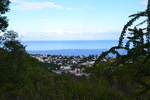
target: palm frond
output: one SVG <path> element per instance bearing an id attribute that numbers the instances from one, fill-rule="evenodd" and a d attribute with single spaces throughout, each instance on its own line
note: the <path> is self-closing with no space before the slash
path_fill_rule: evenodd
<path id="1" fill-rule="evenodd" d="M 133 14 L 128 17 L 131 17 L 142 16 L 146 16 L 146 11 L 143 11 L 136 14 Z"/>

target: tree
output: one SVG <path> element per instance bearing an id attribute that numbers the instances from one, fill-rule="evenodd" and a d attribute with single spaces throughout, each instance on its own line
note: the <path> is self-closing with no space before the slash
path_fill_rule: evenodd
<path id="1" fill-rule="evenodd" d="M 100 70 L 96 71 L 96 74 L 103 74 L 103 76 L 107 77 L 110 82 L 111 83 L 115 84 L 115 87 L 124 92 L 129 92 L 133 88 L 132 95 L 137 91 L 136 94 L 142 94 L 146 96 L 149 96 L 150 86 L 150 81 L 149 83 L 150 77 L 150 72 L 149 74 L 150 68 L 150 22 L 150 0 L 148 0 L 147 10 L 139 12 L 135 14 L 130 15 L 131 20 L 129 20 L 125 26 L 124 26 L 119 39 L 118 46 L 113 47 L 111 48 L 107 51 L 102 53 L 99 57 L 95 62 L 93 69 L 99 68 Z M 116 58 L 115 62 L 108 66 L 108 65 L 103 68 L 100 65 L 100 60 L 107 56 L 110 53 L 116 54 Z M 127 52 L 127 54 L 122 55 L 116 50 L 121 49 L 128 51 Z M 146 19 L 135 25 L 135 21 L 142 17 L 143 17 Z M 145 24 L 146 22 L 146 27 L 144 28 L 140 28 L 141 25 Z M 123 87 L 127 87 L 131 88 L 131 89 L 127 90 L 126 89 L 122 90 Z M 126 39 L 127 41 L 124 46 L 123 40 Z M 134 90 L 133 87 L 134 88 L 136 89 Z"/>
<path id="2" fill-rule="evenodd" d="M 17 52 L 21 51 L 25 52 L 25 46 L 23 46 L 17 38 L 18 38 L 18 33 L 12 30 L 11 30 L 9 31 L 8 31 L 1 36 L 0 37 L 0 41 L 1 47 L 8 51 L 9 52 Z"/>
<path id="3" fill-rule="evenodd" d="M 10 10 L 9 7 L 10 1 L 8 0 L 0 0 L 0 29 L 3 33 L 5 31 L 8 26 L 8 20 L 6 16 L 1 16 Z"/>
<path id="4" fill-rule="evenodd" d="M 102 53 L 97 60 L 96 60 L 94 65 L 98 64 L 100 60 L 101 59 L 105 57 L 110 53 L 112 53 L 116 55 L 116 58 L 120 59 L 119 61 L 121 61 L 121 59 L 124 59 L 126 58 L 126 60 L 124 60 L 125 63 L 127 59 L 129 59 L 134 58 L 131 60 L 134 60 L 138 58 L 139 57 L 143 56 L 146 58 L 143 61 L 143 63 L 147 61 L 150 57 L 150 26 L 150 0 L 148 0 L 147 10 L 139 12 L 135 14 L 130 15 L 131 20 L 128 21 L 124 26 L 122 31 L 118 42 L 118 46 L 113 47 L 111 48 L 107 51 Z M 116 50 L 121 49 L 127 51 L 127 55 L 123 56 Z M 134 22 L 140 18 L 143 17 L 146 19 L 136 25 L 134 25 Z M 147 25 L 147 27 L 143 28 L 138 27 L 146 23 Z M 127 39 L 127 41 L 124 46 L 123 44 L 123 40 L 126 39 Z M 132 47 L 130 44 L 131 42 L 133 45 Z M 134 26 L 134 28 L 131 27 Z M 127 36 L 129 37 L 124 37 Z M 129 48 L 130 47 L 132 48 Z"/>

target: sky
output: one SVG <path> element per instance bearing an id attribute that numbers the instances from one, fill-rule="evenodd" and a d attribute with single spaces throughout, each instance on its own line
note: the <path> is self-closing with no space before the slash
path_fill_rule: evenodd
<path id="1" fill-rule="evenodd" d="M 139 11 L 144 11 L 146 8 L 147 4 L 147 0 L 10 0 L 11 2 L 10 7 L 10 11 L 5 14 L 8 17 L 9 21 L 9 25 L 8 30 L 13 30 L 19 33 L 19 35 L 23 37 L 22 40 L 32 41 L 37 40 L 118 40 L 122 29 L 123 27 L 127 22 L 130 18 L 128 17 L 129 15 L 137 13 Z"/>

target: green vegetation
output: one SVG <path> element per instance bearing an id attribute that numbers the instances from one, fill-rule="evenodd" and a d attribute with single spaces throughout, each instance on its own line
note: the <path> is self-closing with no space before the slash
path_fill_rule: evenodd
<path id="1" fill-rule="evenodd" d="M 149 100 L 150 98 L 150 53 L 150 45 L 149 41 L 150 35 L 150 0 L 149 0 L 147 9 L 143 12 L 139 12 L 138 14 L 131 15 L 132 19 L 125 25 L 121 34 L 118 46 L 112 47 L 109 51 L 105 52 L 101 55 L 99 57 L 96 61 L 93 67 L 87 67 L 86 71 L 91 73 L 91 75 L 87 77 L 85 76 L 78 77 L 71 75 L 66 74 L 62 74 L 58 75 L 47 69 L 47 66 L 36 59 L 30 56 L 25 50 L 25 46 L 20 43 L 18 39 L 18 33 L 12 30 L 10 31 L 6 31 L 8 24 L 6 17 L 1 16 L 0 21 L 0 30 L 5 33 L 0 37 L 0 99 L 3 100 Z M 8 5 L 9 7 L 9 1 L 0 0 L 0 11 L 2 15 L 9 10 Z M 104 59 L 108 53 L 112 53 L 116 54 L 116 58 L 114 62 L 102 62 L 101 59 Z M 133 29 L 129 28 L 133 23 L 133 22 L 140 17 L 146 17 L 146 20 L 137 25 Z M 131 36 L 126 38 L 128 39 L 125 46 L 123 46 L 123 42 L 124 36 L 127 30 L 128 28 Z M 117 51 L 117 49 L 123 49 L 127 51 L 127 55 L 120 55 Z M 144 24 L 142 23 L 147 22 L 147 27 L 143 29 L 139 28 L 139 25 Z M 130 47 L 130 43 L 134 44 Z"/>

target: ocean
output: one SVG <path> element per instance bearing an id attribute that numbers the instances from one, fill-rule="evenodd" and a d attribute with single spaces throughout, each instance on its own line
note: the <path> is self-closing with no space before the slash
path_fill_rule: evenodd
<path id="1" fill-rule="evenodd" d="M 110 48 L 114 46 L 117 46 L 118 44 L 118 40 L 69 40 L 67 41 L 22 41 L 22 44 L 27 46 L 26 49 L 29 54 L 36 54 L 49 55 L 47 54 L 54 55 L 64 55 L 73 56 L 82 55 L 86 56 L 91 55 L 99 55 L 103 52 L 108 50 Z M 119 51 L 122 53 L 124 52 Z M 112 54 L 111 56 L 113 56 Z"/>

